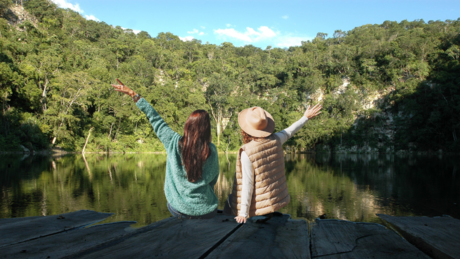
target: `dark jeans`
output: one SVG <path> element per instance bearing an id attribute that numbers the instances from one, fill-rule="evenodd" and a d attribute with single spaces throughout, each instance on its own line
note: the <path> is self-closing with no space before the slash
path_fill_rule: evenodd
<path id="1" fill-rule="evenodd" d="M 207 214 L 198 216 L 192 216 L 185 214 L 181 213 L 172 207 L 168 201 L 167 205 L 168 209 L 172 215 L 172 216 L 177 218 L 180 219 L 210 219 L 216 216 L 217 214 L 217 208 L 213 211 Z"/>

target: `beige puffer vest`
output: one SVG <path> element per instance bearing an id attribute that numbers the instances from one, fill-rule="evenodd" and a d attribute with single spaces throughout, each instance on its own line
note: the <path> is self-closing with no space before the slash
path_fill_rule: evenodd
<path id="1" fill-rule="evenodd" d="M 241 153 L 244 150 L 252 163 L 254 170 L 254 189 L 252 197 L 248 216 L 251 217 L 259 215 L 264 215 L 278 210 L 287 205 L 290 201 L 285 175 L 284 155 L 280 139 L 274 135 L 263 140 L 257 141 L 252 141 L 242 146 L 238 154 L 237 161 L 236 172 L 233 186 L 231 206 L 233 215 L 239 215 L 241 203 L 242 178 Z"/>

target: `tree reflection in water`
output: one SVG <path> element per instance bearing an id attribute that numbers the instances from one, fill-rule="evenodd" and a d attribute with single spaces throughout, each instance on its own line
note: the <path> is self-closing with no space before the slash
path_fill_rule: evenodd
<path id="1" fill-rule="evenodd" d="M 456 172 L 460 162 L 455 157 L 421 156 L 413 156 L 399 157 L 391 155 L 321 155 L 286 155 L 286 176 L 292 202 L 280 212 L 291 214 L 295 218 L 303 218 L 311 220 L 325 213 L 326 217 L 354 221 L 379 222 L 376 213 L 383 213 L 391 215 L 418 215 L 433 216 L 446 214 L 459 218 L 460 191 L 457 187 L 460 183 Z M 127 220 L 134 220 L 138 222 L 136 226 L 143 226 L 170 216 L 163 190 L 166 155 L 154 154 L 98 155 L 88 153 L 85 158 L 79 155 L 56 158 L 35 156 L 25 158 L 3 155 L 0 160 L 0 218 L 50 215 L 85 209 L 116 213 L 104 222 Z M 219 208 L 223 208 L 226 199 L 232 187 L 236 161 L 236 155 L 222 156 L 220 158 L 220 175 L 214 190 L 219 199 Z"/>

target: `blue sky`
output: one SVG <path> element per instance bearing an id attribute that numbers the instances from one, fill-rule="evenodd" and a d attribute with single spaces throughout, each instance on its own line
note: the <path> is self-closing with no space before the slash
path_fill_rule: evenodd
<path id="1" fill-rule="evenodd" d="M 267 0 L 263 1 L 256 0 L 212 1 L 187 1 L 165 0 L 161 1 L 133 0 L 129 1 L 113 0 L 51 0 L 61 7 L 72 9 L 82 14 L 85 18 L 104 22 L 108 24 L 138 31 L 146 31 L 154 38 L 161 32 L 170 32 L 184 40 L 195 39 L 219 45 L 224 42 L 230 42 L 237 46 L 242 46 L 250 44 L 264 49 L 268 46 L 277 47 L 286 47 L 300 45 L 302 41 L 313 39 L 319 31 L 326 33 L 330 36 L 338 29 L 346 31 L 365 24 L 380 24 L 386 20 L 395 21 L 423 19 L 426 23 L 430 20 L 457 20 L 460 16 L 460 1 L 445 0 L 429 1 L 424 0 L 412 1 L 399 0 L 375 1 L 371 0 L 365 1 L 330 1 L 326 0 L 320 1 Z"/>

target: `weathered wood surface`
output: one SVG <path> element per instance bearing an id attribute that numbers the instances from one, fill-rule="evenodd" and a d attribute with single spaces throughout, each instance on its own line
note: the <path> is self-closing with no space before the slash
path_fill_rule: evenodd
<path id="1" fill-rule="evenodd" d="M 380 218 L 388 223 L 396 229 L 401 235 L 418 248 L 434 258 L 460 258 L 460 220 L 452 218 L 448 216 L 431 218 L 429 217 L 397 217 L 381 214 L 377 214 Z"/>
<path id="2" fill-rule="evenodd" d="M 233 217 L 220 214 L 215 218 L 208 220 L 182 220 L 171 217 L 136 230 L 128 227 L 135 222 L 119 222 L 94 226 L 87 228 L 82 227 L 101 220 L 113 214 L 90 211 L 78 211 L 72 213 L 43 217 L 0 219 L 0 258 L 159 258 L 332 258 L 430 258 L 393 231 L 375 223 L 361 223 L 338 220 L 317 220 L 311 226 L 311 237 L 309 233 L 307 222 L 303 220 L 292 220 L 289 215 L 278 214 L 265 223 L 256 223 L 256 218 L 251 219 L 245 224 L 237 224 Z M 460 258 L 460 220 L 447 217 L 438 218 L 418 217 L 395 217 L 384 215 L 378 215 L 390 225 L 426 253 L 436 258 Z"/>
<path id="3" fill-rule="evenodd" d="M 79 211 L 52 216 L 40 217 L 30 217 L 22 218 L 4 219 L 0 220 L 0 247 L 4 247 L 10 245 L 31 240 L 37 238 L 54 234 L 84 226 L 100 221 L 114 214 L 111 213 L 103 213 L 87 210 L 81 210 Z"/>
<path id="4" fill-rule="evenodd" d="M 123 222 L 118 222 L 98 225 L 91 227 L 68 231 L 57 234 L 44 237 L 8 246 L 2 248 L 0 258 L 12 258 L 16 259 L 31 258 L 60 258 L 74 254 L 84 250 L 92 248 L 109 241 L 120 238 L 129 233 L 126 229 L 130 228 L 129 226 L 136 223 L 135 221 L 125 221 Z"/>
<path id="5" fill-rule="evenodd" d="M 381 225 L 373 223 L 360 223 L 338 220 L 321 220 L 317 219 L 312 225 L 311 232 L 311 246 L 312 258 L 354 258 L 352 259 L 367 258 L 430 258 L 413 246 L 397 234 Z"/>
<path id="6" fill-rule="evenodd" d="M 172 219 L 150 231 L 144 232 L 100 249 L 77 257 L 80 258 L 96 258 L 100 259 L 105 258 L 199 258 L 204 255 L 216 245 L 217 245 L 230 234 L 239 226 L 232 217 L 220 215 L 212 219 L 204 220 L 188 220 Z"/>
<path id="7" fill-rule="evenodd" d="M 264 223 L 256 223 L 255 220 L 250 220 L 242 226 L 220 245 L 209 254 L 206 258 L 276 258 L 310 258 L 308 227 L 305 220 L 292 220 L 289 215 L 284 215 L 276 216 Z"/>

